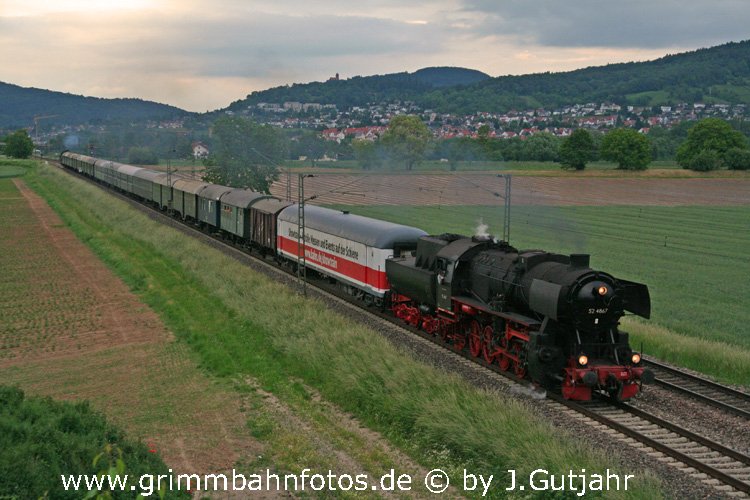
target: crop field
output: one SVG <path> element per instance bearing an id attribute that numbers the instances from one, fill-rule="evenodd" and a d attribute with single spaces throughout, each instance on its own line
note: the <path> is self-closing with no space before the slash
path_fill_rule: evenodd
<path id="1" fill-rule="evenodd" d="M 86 399 L 134 436 L 150 443 L 175 470 L 220 470 L 232 465 L 243 429 L 238 404 L 227 397 L 227 392 L 203 377 L 189 357 L 184 347 L 176 343 L 159 318 L 81 243 L 42 199 L 20 182 L 0 179 L 0 235 L 0 317 L 0 378 L 5 383 L 15 383 L 34 393 L 69 399 Z M 206 428 L 195 428 L 194 422 L 202 422 Z"/>
<path id="2" fill-rule="evenodd" d="M 628 320 L 628 327 L 643 344 L 646 353 L 662 356 L 734 382 L 750 385 L 750 284 L 746 278 L 750 275 L 750 205 L 720 206 L 537 206 L 513 205 L 511 209 L 511 243 L 518 248 L 539 248 L 560 253 L 590 253 L 592 266 L 622 278 L 649 284 L 652 300 L 652 317 L 650 323 Z M 502 235 L 502 207 L 494 206 L 337 206 L 359 214 L 414 225 L 432 233 L 452 232 L 473 235 L 480 223 L 486 225 L 490 233 Z M 707 357 L 706 352 L 679 353 L 674 341 L 674 334 L 704 342 L 716 351 L 717 360 Z M 660 331 L 647 330 L 646 323 L 663 327 Z"/>
<path id="3" fill-rule="evenodd" d="M 45 168 L 25 179 L 57 209 L 65 223 L 152 308 L 175 336 L 176 357 L 150 362 L 169 366 L 183 355 L 199 365 L 215 386 L 232 389 L 253 440 L 237 462 L 244 468 L 270 467 L 283 471 L 298 471 L 305 467 L 379 473 L 392 467 L 415 474 L 436 466 L 457 474 L 467 466 L 505 478 L 510 467 L 525 472 L 541 466 L 553 470 L 618 468 L 616 454 L 606 455 L 567 435 L 519 401 L 477 389 L 457 377 L 414 360 L 364 326 L 337 315 L 318 302 L 300 297 L 295 291 L 262 276 L 230 258 L 148 218 L 98 189 L 53 169 Z M 151 407 L 143 417 L 166 421 L 175 429 L 205 427 L 203 420 L 187 411 L 208 405 L 199 395 L 191 406 L 185 401 L 187 415 L 183 418 L 170 397 L 170 411 Z M 0 370 L 0 374 L 36 387 L 51 383 L 37 368 L 24 365 Z M 651 498 L 660 496 L 659 484 L 649 472 L 640 471 L 637 482 L 622 498 Z M 155 372 L 147 380 L 168 392 L 184 385 L 177 378 Z M 59 364 L 57 370 L 40 370 L 69 381 Z M 89 366 L 96 374 L 113 358 L 100 358 L 101 364 Z M 236 450 L 230 443 L 209 448 Z M 134 361 L 140 369 L 150 358 Z M 77 375 L 89 385 L 92 377 Z M 70 368 L 74 358 L 64 358 Z M 504 497 L 502 490 L 493 496 Z"/>

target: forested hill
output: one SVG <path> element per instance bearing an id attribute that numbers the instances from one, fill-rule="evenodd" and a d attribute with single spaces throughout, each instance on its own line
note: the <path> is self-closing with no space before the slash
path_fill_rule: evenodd
<path id="1" fill-rule="evenodd" d="M 235 111 L 244 109 L 262 102 L 277 103 L 292 101 L 307 103 L 336 104 L 339 109 L 346 109 L 352 106 L 362 106 L 367 104 L 399 100 L 415 100 L 438 88 L 469 85 L 481 81 L 489 79 L 489 75 L 476 70 L 453 67 L 430 67 L 411 73 L 406 72 L 362 77 L 357 76 L 344 80 L 330 80 L 326 82 L 317 82 L 276 87 L 268 90 L 254 92 L 245 99 L 233 102 L 227 109 Z"/>
<path id="2" fill-rule="evenodd" d="M 410 100 L 426 109 L 463 114 L 480 111 L 503 112 L 512 109 L 553 108 L 563 105 L 605 101 L 642 106 L 666 105 L 680 102 L 731 103 L 750 103 L 750 40 L 684 53 L 671 55 L 649 62 L 613 64 L 568 72 L 507 76 L 477 80 L 445 77 L 439 70 L 459 71 L 470 77 L 473 71 L 456 68 L 429 68 L 412 73 L 400 73 L 279 87 L 252 93 L 246 99 L 232 103 L 228 109 L 239 110 L 262 102 L 279 103 L 290 101 L 335 104 L 341 109 L 370 103 L 397 100 Z"/>
<path id="3" fill-rule="evenodd" d="M 561 73 L 547 73 L 493 78 L 462 89 L 447 88 L 425 93 L 419 102 L 422 106 L 449 112 L 504 111 L 511 109 L 552 108 L 567 104 L 610 101 L 615 103 L 647 106 L 671 104 L 682 102 L 703 102 L 750 103 L 750 40 L 672 55 L 648 62 L 615 64 Z"/>
<path id="4" fill-rule="evenodd" d="M 27 88 L 0 82 L 0 127 L 28 127 L 33 125 L 35 116 L 45 116 L 56 115 L 44 120 L 45 125 L 56 124 L 82 124 L 99 121 L 134 121 L 138 120 L 167 118 L 186 115 L 187 112 L 175 107 L 138 99 L 109 99 L 89 97 L 33 88 Z"/>

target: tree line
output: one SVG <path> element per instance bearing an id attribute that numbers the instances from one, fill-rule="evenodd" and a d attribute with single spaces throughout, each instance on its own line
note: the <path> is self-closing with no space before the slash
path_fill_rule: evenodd
<path id="1" fill-rule="evenodd" d="M 682 124 L 669 130 L 653 128 L 647 136 L 629 128 L 616 128 L 605 134 L 578 128 L 569 136 L 563 138 L 544 132 L 521 138 L 502 139 L 491 137 L 489 125 L 483 125 L 475 136 L 434 141 L 429 129 L 417 115 L 398 115 L 391 120 L 385 133 L 375 141 L 356 140 L 337 143 L 323 140 L 317 132 L 303 130 L 287 131 L 234 116 L 223 116 L 215 121 L 211 130 L 211 154 L 205 161 L 207 180 L 235 187 L 247 187 L 266 192 L 278 177 L 281 166 L 290 158 L 308 157 L 315 166 L 315 160 L 327 155 L 341 159 L 354 159 L 365 170 L 397 166 L 410 170 L 424 160 L 444 160 L 455 171 L 459 162 L 484 161 L 524 161 L 559 162 L 562 168 L 582 170 L 592 161 L 602 160 L 614 162 L 621 169 L 645 170 L 653 159 L 674 158 L 682 168 L 703 171 L 725 168 L 741 170 L 750 168 L 750 150 L 747 136 L 724 120 L 713 118 Z M 157 163 L 159 156 L 176 159 L 190 156 L 190 136 L 173 132 L 129 130 L 123 138 L 114 133 L 89 139 L 89 144 L 79 148 L 88 153 L 112 158 L 104 150 L 109 143 L 109 149 L 124 154 L 123 139 L 137 142 L 136 134 L 148 145 L 148 140 L 154 141 L 161 154 L 157 154 L 148 146 L 131 146 L 127 158 L 113 157 L 136 164 Z M 25 130 L 19 130 L 4 138 L 4 155 L 27 158 L 33 151 L 33 144 Z M 61 142 L 59 149 L 67 149 Z"/>

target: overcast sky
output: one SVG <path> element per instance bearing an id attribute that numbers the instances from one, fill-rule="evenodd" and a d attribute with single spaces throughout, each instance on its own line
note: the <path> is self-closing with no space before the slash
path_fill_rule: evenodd
<path id="1" fill-rule="evenodd" d="M 289 83 L 324 80 L 338 72 L 343 77 L 410 71 L 429 66 L 460 66 L 481 70 L 493 76 L 567 70 L 610 63 L 654 59 L 663 55 L 750 38 L 750 0 L 418 0 L 211 0 L 0 0 L 0 82 L 102 97 L 140 97 L 198 112 L 221 108 L 251 92 Z"/>

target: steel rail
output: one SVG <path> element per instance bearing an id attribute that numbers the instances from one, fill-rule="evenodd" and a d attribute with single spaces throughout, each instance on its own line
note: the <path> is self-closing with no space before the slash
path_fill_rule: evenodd
<path id="1" fill-rule="evenodd" d="M 656 375 L 655 383 L 673 391 L 682 393 L 707 404 L 750 420 L 750 394 L 732 388 L 669 366 L 651 359 L 644 358 L 643 363 L 653 368 Z M 720 399 L 698 390 L 659 377 L 660 370 L 672 377 L 680 378 L 700 388 L 704 388 L 726 398 Z"/>

